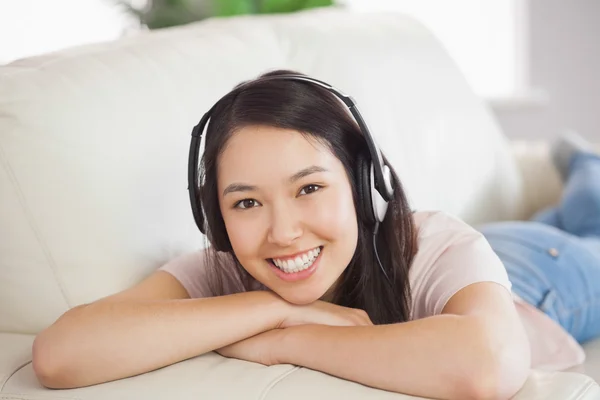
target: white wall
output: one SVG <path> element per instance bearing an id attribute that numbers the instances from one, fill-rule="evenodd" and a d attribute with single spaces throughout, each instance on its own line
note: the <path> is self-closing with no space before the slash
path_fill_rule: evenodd
<path id="1" fill-rule="evenodd" d="M 566 129 L 573 128 L 593 142 L 600 143 L 600 0 L 513 0 L 526 2 L 529 13 L 527 24 L 529 31 L 529 78 L 532 86 L 545 92 L 548 96 L 547 104 L 541 104 L 494 107 L 494 112 L 507 137 L 516 138 L 551 140 Z M 0 64 L 18 58 L 52 50 L 56 47 L 66 47 L 90 42 L 116 39 L 123 34 L 125 29 L 132 29 L 132 20 L 107 5 L 111 0 L 0 0 Z M 358 4 L 368 4 L 370 8 L 377 8 L 376 3 L 383 7 L 385 0 L 352 0 Z"/>
<path id="2" fill-rule="evenodd" d="M 0 0 L 0 65 L 19 59 L 74 46 L 117 39 L 128 33 L 139 30 L 139 22 L 133 17 L 125 12 L 123 8 L 116 6 L 116 0 Z"/>
<path id="3" fill-rule="evenodd" d="M 600 0 L 523 0 L 529 2 L 530 55 L 530 77 L 533 87 L 543 89 L 548 94 L 548 104 L 517 107 L 510 109 L 495 109 L 495 113 L 501 126 L 510 138 L 540 139 L 551 140 L 567 128 L 575 129 L 588 139 L 596 143 L 600 143 Z"/>

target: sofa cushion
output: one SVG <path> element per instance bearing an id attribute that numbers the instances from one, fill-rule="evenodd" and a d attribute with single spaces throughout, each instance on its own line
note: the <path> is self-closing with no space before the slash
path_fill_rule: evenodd
<path id="1" fill-rule="evenodd" d="M 158 400 L 168 399 L 193 400 L 202 399 L 259 400 L 303 400 L 308 398 L 318 400 L 345 399 L 349 400 L 378 399 L 400 400 L 417 399 L 412 396 L 379 390 L 331 376 L 320 372 L 288 365 L 278 365 L 267 367 L 255 363 L 225 358 L 213 352 L 160 369 L 129 378 L 87 387 L 57 391 L 43 388 L 36 380 L 30 363 L 15 372 L 0 391 L 0 400 L 67 399 L 95 400 L 116 399 L 135 399 Z M 583 375 L 572 373 L 550 373 L 535 370 L 524 387 L 513 400 L 596 400 L 600 394 L 600 389 L 593 380 Z"/>
<path id="2" fill-rule="evenodd" d="M 358 14 L 336 10 L 319 10 L 289 15 L 257 16 L 209 20 L 186 26 L 147 33 L 114 42 L 85 46 L 15 62 L 0 69 L 0 248 L 0 331 L 34 333 L 51 323 L 69 307 L 92 301 L 130 286 L 176 255 L 203 247 L 203 238 L 193 222 L 187 192 L 187 156 L 191 129 L 212 103 L 237 83 L 272 68 L 292 68 L 330 82 L 355 98 L 373 133 L 402 178 L 415 209 L 442 209 L 472 222 L 518 216 L 521 196 L 520 179 L 511 153 L 490 114 L 467 85 L 456 65 L 427 30 L 406 16 L 391 14 Z"/>
<path id="3" fill-rule="evenodd" d="M 503 136 L 489 113 L 467 85 L 458 68 L 428 31 L 406 16 L 387 14 L 356 14 L 328 10 L 286 15 L 216 19 L 112 42 L 80 47 L 0 66 L 0 295 L 0 331 L 34 333 L 53 322 L 66 309 L 127 288 L 176 255 L 202 247 L 202 239 L 194 224 L 187 199 L 187 155 L 191 128 L 212 103 L 238 82 L 273 68 L 292 68 L 330 82 L 356 99 L 375 137 L 401 177 L 415 209 L 443 209 L 472 223 L 522 216 L 522 182 Z M 314 371 L 287 365 L 268 367 L 209 354 L 131 378 L 80 389 L 52 391 L 39 386 L 30 363 L 32 335 L 0 333 L 0 399 L 224 398 L 239 399 L 314 398 L 318 399 L 374 397 L 404 399 L 408 396 L 380 391 Z M 597 399 L 598 389 L 585 375 L 535 372 L 516 399 Z"/>
<path id="4" fill-rule="evenodd" d="M 28 364 L 31 360 L 31 349 L 34 339 L 33 335 L 12 334 L 4 333 L 0 333 L 0 393 L 12 375 Z"/>

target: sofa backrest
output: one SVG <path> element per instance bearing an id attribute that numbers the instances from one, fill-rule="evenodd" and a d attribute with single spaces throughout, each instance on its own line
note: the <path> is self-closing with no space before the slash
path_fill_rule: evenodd
<path id="1" fill-rule="evenodd" d="M 236 84 L 273 68 L 291 68 L 329 82 L 355 98 L 371 130 L 400 175 L 414 209 L 443 209 L 473 223 L 518 216 L 521 193 L 519 177 L 505 140 L 488 111 L 470 89 L 456 66 L 433 36 L 416 21 L 397 14 L 357 14 L 340 10 L 318 10 L 289 15 L 255 16 L 209 20 L 191 25 L 146 33 L 109 43 L 90 45 L 18 61 L 0 68 L 0 332 L 36 332 L 50 324 L 68 308 L 97 299 L 133 285 L 169 259 L 205 245 L 193 221 L 188 200 L 186 170 L 191 128 L 214 102 Z"/>

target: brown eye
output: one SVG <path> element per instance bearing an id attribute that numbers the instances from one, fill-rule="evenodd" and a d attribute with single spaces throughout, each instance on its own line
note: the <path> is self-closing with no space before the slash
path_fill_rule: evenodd
<path id="1" fill-rule="evenodd" d="M 313 193 L 317 191 L 321 188 L 321 186 L 313 184 L 310 184 L 306 186 L 301 189 L 300 194 L 309 194 Z"/>
<path id="2" fill-rule="evenodd" d="M 243 199 L 235 204 L 234 208 L 245 209 L 253 208 L 254 207 L 258 206 L 258 202 L 256 200 L 252 199 Z"/>

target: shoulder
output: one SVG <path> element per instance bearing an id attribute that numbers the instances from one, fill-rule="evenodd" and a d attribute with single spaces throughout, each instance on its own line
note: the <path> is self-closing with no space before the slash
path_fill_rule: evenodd
<path id="1" fill-rule="evenodd" d="M 423 240 L 429 237 L 442 234 L 450 234 L 453 236 L 457 234 L 476 235 L 480 235 L 480 233 L 471 226 L 458 217 L 449 213 L 442 211 L 418 211 L 413 214 L 413 216 L 419 239 Z"/>
<path id="2" fill-rule="evenodd" d="M 451 251 L 454 253 L 461 253 L 462 256 L 466 257 L 472 252 L 479 252 L 482 246 L 492 254 L 491 247 L 487 246 L 487 242 L 482 233 L 477 230 L 457 216 L 441 211 L 421 211 L 413 213 L 418 244 L 418 250 L 411 267 L 417 270 L 422 269 L 426 269 L 435 263 L 442 255 Z"/>
<path id="3" fill-rule="evenodd" d="M 429 259 L 436 258 L 444 252 L 455 248 L 460 247 L 466 251 L 470 249 L 469 243 L 487 242 L 482 233 L 455 215 L 442 211 L 420 211 L 413 214 L 417 239 L 418 247 L 417 255 L 421 257 L 425 256 Z"/>
<path id="4" fill-rule="evenodd" d="M 484 281 L 491 281 L 500 283 L 510 289 L 510 285 L 505 268 L 481 232 L 477 230 L 456 216 L 440 211 L 415 212 L 414 217 L 418 240 L 418 250 L 411 264 L 409 272 L 409 278 L 413 300 L 413 309 L 414 315 L 419 317 L 438 314 L 447 300 L 460 289 L 472 283 Z"/>

